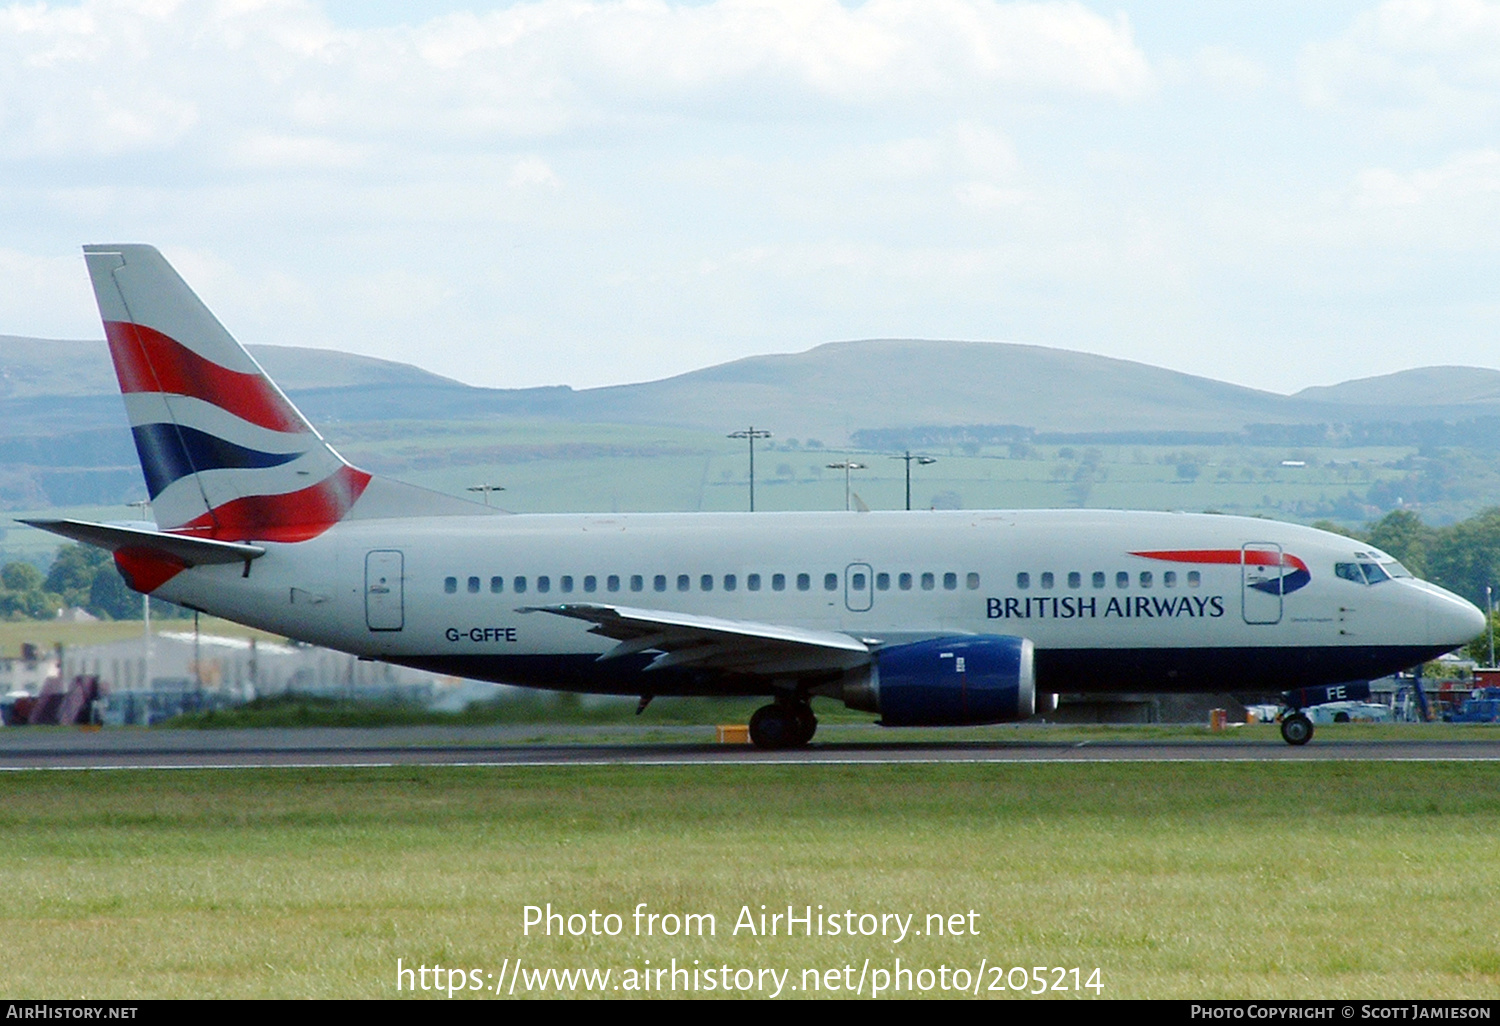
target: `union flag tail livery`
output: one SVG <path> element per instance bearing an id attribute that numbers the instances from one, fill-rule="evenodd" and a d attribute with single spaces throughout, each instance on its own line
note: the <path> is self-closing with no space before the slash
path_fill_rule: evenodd
<path id="1" fill-rule="evenodd" d="M 85 246 L 86 260 L 157 522 L 161 529 L 228 541 L 252 539 L 298 541 L 316 536 L 346 515 L 370 483 L 370 475 L 347 464 L 323 439 L 152 246 Z"/>
<path id="2" fill-rule="evenodd" d="M 86 246 L 87 262 L 158 525 L 32 519 L 32 525 L 111 551 L 130 585 L 173 602 L 361 657 L 522 686 L 651 698 L 657 695 L 763 695 L 772 699 L 749 721 L 752 741 L 767 748 L 807 745 L 815 733 L 814 696 L 876 714 L 884 726 L 981 724 L 1022 720 L 1051 707 L 1058 693 L 1223 692 L 1284 697 L 1283 737 L 1299 745 L 1312 735 L 1311 721 L 1297 710 L 1307 690 L 1380 676 L 1451 650 L 1480 633 L 1484 614 L 1462 598 L 1411 577 L 1397 561 L 1359 541 L 1297 525 L 1241 517 L 1086 509 L 1067 510 L 506 515 L 482 505 L 365 474 L 338 456 L 156 251 L 145 245 Z"/>
<path id="3" fill-rule="evenodd" d="M 154 247 L 143 245 L 86 245 L 85 257 L 158 527 L 165 531 L 212 540 L 298 542 L 314 538 L 345 517 L 485 514 L 485 507 L 415 487 L 379 480 L 341 459 Z"/>

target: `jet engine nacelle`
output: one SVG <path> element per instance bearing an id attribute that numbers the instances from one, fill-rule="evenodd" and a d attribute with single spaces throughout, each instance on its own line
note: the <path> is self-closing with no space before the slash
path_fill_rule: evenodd
<path id="1" fill-rule="evenodd" d="M 1009 722 L 1032 717 L 1037 706 L 1031 641 L 1022 637 L 981 635 L 933 639 L 876 650 L 866 679 L 844 687 L 844 700 L 849 706 L 880 714 L 886 726 L 952 726 Z"/>

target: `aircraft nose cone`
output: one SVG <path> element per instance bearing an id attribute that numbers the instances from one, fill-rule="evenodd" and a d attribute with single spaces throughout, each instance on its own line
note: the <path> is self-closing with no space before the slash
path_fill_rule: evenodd
<path id="1" fill-rule="evenodd" d="M 1459 596 L 1448 592 L 1435 589 L 1428 611 L 1429 627 L 1438 643 L 1451 643 L 1456 647 L 1472 640 L 1486 630 L 1487 624 L 1484 613 L 1471 603 Z"/>

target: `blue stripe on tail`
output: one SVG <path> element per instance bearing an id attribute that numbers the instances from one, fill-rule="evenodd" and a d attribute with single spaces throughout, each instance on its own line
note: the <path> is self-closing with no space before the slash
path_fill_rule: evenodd
<path id="1" fill-rule="evenodd" d="M 150 496 L 153 500 L 172 483 L 195 472 L 220 469 L 261 469 L 279 466 L 299 458 L 303 453 L 268 453 L 244 447 L 190 427 L 164 423 L 154 423 L 131 428 L 145 475 Z"/>

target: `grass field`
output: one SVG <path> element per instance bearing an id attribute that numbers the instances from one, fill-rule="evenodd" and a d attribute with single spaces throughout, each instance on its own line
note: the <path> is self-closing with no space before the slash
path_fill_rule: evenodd
<path id="1" fill-rule="evenodd" d="M 10 997 L 394 996 L 397 962 L 500 974 L 506 966 L 611 970 L 692 964 L 789 971 L 783 996 L 805 995 L 803 969 L 871 969 L 1001 966 L 1099 968 L 1104 997 L 1500 997 L 1495 835 L 1500 831 L 1500 768 L 1492 765 L 1370 763 L 651 768 L 433 769 L 16 773 L 0 775 L 0 863 L 8 868 L 0 919 L 0 990 Z M 919 930 L 930 913 L 963 914 L 978 936 L 760 937 L 730 934 L 742 906 L 912 914 Z M 621 914 L 620 936 L 523 936 L 523 907 L 549 903 L 564 912 Z M 630 913 L 641 901 L 657 913 L 713 913 L 715 937 L 634 936 Z"/>

